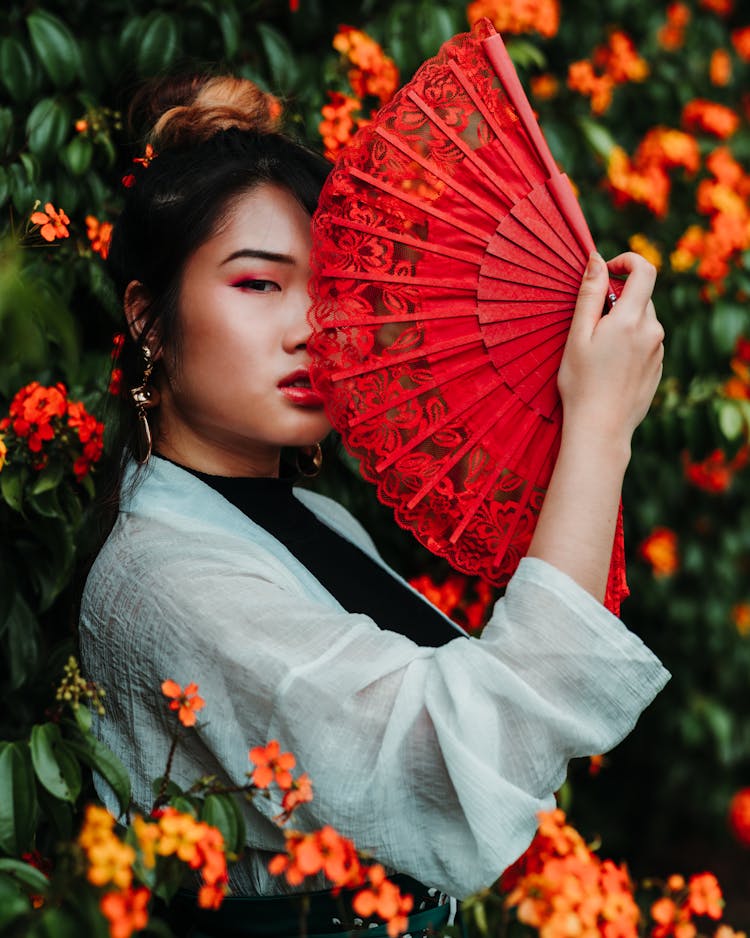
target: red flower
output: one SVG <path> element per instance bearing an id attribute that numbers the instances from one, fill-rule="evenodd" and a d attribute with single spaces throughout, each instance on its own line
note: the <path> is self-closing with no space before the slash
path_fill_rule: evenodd
<path id="1" fill-rule="evenodd" d="M 716 920 L 721 918 L 724 904 L 721 889 L 715 876 L 707 871 L 690 877 L 688 884 L 688 899 L 687 906 L 690 912 L 696 915 L 704 915 Z"/>
<path id="2" fill-rule="evenodd" d="M 136 889 L 130 888 L 120 891 L 106 893 L 100 900 L 100 909 L 109 922 L 111 938 L 129 938 L 133 933 L 142 929 L 148 924 L 148 904 L 151 894 L 145 886 Z"/>
<path id="3" fill-rule="evenodd" d="M 41 225 L 40 234 L 46 241 L 51 242 L 56 239 L 69 238 L 69 232 L 66 226 L 70 224 L 70 220 L 62 209 L 56 210 L 52 204 L 48 202 L 44 207 L 44 212 L 38 210 L 32 214 L 30 219 L 33 224 Z"/>
<path id="4" fill-rule="evenodd" d="M 205 701 L 197 693 L 199 686 L 194 683 L 188 684 L 184 690 L 175 682 L 171 680 L 165 680 L 161 686 L 162 694 L 171 699 L 169 709 L 178 711 L 178 718 L 183 725 L 189 727 L 196 724 L 196 712 L 202 709 L 205 705 Z"/>
<path id="5" fill-rule="evenodd" d="M 665 577 L 674 574 L 679 566 L 679 560 L 677 548 L 677 537 L 675 532 L 665 527 L 657 527 L 652 532 L 641 544 L 638 549 L 639 555 L 650 564 L 655 577 Z"/>
<path id="6" fill-rule="evenodd" d="M 87 227 L 87 236 L 91 244 L 92 250 L 100 255 L 103 259 L 107 258 L 112 234 L 113 226 L 111 222 L 100 222 L 94 215 L 87 215 L 85 219 Z"/>
<path id="7" fill-rule="evenodd" d="M 365 918 L 377 915 L 386 921 L 388 935 L 394 938 L 406 931 L 408 924 L 408 916 L 413 906 L 413 897 L 409 895 L 403 896 L 396 885 L 386 878 L 382 865 L 375 864 L 366 871 L 371 886 L 360 890 L 354 897 L 352 905 L 355 912 Z"/>
<path id="8" fill-rule="evenodd" d="M 737 791 L 730 802 L 728 820 L 731 831 L 739 842 L 746 846 L 750 846 L 750 786 Z"/>

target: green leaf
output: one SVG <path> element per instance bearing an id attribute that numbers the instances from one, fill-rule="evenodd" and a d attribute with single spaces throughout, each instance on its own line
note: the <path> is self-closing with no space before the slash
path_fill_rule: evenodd
<path id="1" fill-rule="evenodd" d="M 742 433 L 744 426 L 744 421 L 742 411 L 731 401 L 722 401 L 719 406 L 718 413 L 719 426 L 724 436 L 730 441 L 738 438 Z"/>
<path id="2" fill-rule="evenodd" d="M 32 928 L 28 933 L 27 938 L 80 938 L 84 932 L 82 928 L 81 901 L 76 897 L 76 909 L 51 907 L 45 909 L 35 917 Z M 88 938 L 97 938 L 109 935 L 109 930 L 103 927 L 102 915 L 97 914 L 94 920 L 88 915 L 85 916 L 85 933 Z"/>
<path id="3" fill-rule="evenodd" d="M 66 88 L 72 83 L 78 73 L 79 53 L 73 34 L 67 25 L 51 13 L 43 10 L 37 10 L 29 15 L 26 20 L 33 48 L 45 71 L 56 86 L 60 88 Z"/>
<path id="4" fill-rule="evenodd" d="M 59 727 L 55 724 L 47 723 L 32 727 L 30 743 L 32 761 L 37 778 L 48 792 L 61 800 L 74 803 L 80 792 L 82 780 L 80 766 L 72 753 L 62 740 Z"/>
<path id="5" fill-rule="evenodd" d="M 44 492 L 57 487 L 61 480 L 63 475 L 63 468 L 60 463 L 56 463 L 40 472 L 34 482 L 30 487 L 29 491 L 31 495 L 38 495 Z"/>
<path id="6" fill-rule="evenodd" d="M 31 909 L 30 899 L 22 893 L 17 883 L 9 877 L 0 876 L 0 929 L 8 926 L 16 919 Z M 12 930 L 8 930 L 12 935 Z"/>
<path id="7" fill-rule="evenodd" d="M 38 812 L 33 772 L 27 742 L 15 742 L 13 743 L 0 743 L 0 852 L 16 856 L 32 848 Z"/>
<path id="8" fill-rule="evenodd" d="M 102 743 L 87 733 L 76 739 L 67 741 L 67 745 L 72 752 L 76 754 L 81 761 L 100 774 L 111 788 L 117 797 L 121 813 L 126 813 L 129 807 L 131 799 L 131 783 L 126 769 L 118 757 Z"/>
<path id="9" fill-rule="evenodd" d="M 18 39 L 7 37 L 0 42 L 0 79 L 7 89 L 11 97 L 18 102 L 24 102 L 29 98 L 34 89 L 34 76 L 32 60 L 23 44 Z"/>
<path id="10" fill-rule="evenodd" d="M 144 22 L 139 46 L 136 53 L 136 69 L 139 75 L 144 76 L 152 75 L 164 70 L 172 63 L 179 50 L 179 32 L 177 22 L 174 17 L 166 13 L 159 12 L 148 16 Z"/>
<path id="11" fill-rule="evenodd" d="M 597 156 L 606 161 L 617 143 L 610 132 L 604 124 L 588 117 L 583 116 L 578 119 L 578 124 L 585 139 L 589 146 Z"/>
<path id="12" fill-rule="evenodd" d="M 7 173 L 4 167 L 0 166 L 0 207 L 2 207 L 8 199 L 10 194 L 10 187 Z"/>
<path id="13" fill-rule="evenodd" d="M 746 331 L 749 318 L 745 306 L 738 303 L 723 301 L 718 301 L 711 310 L 710 329 L 717 353 L 728 357 L 732 355 L 738 337 Z"/>
<path id="14" fill-rule="evenodd" d="M 273 27 L 266 23 L 260 23 L 256 26 L 268 61 L 272 82 L 275 88 L 282 92 L 290 91 L 294 86 L 297 76 L 297 69 L 294 52 L 285 37 Z"/>
<path id="15" fill-rule="evenodd" d="M 5 874 L 29 889 L 33 894 L 41 894 L 46 892 L 49 882 L 46 876 L 33 866 L 18 860 L 6 858 L 0 858 L 0 874 Z"/>
<path id="16" fill-rule="evenodd" d="M 233 58 L 238 52 L 242 26 L 240 16 L 233 2 L 224 1 L 218 4 L 212 3 L 213 11 L 222 34 L 225 52 L 225 56 L 229 59 Z"/>
<path id="17" fill-rule="evenodd" d="M 88 170 L 91 164 L 94 149 L 92 141 L 86 136 L 79 135 L 70 140 L 60 155 L 61 160 L 66 168 L 75 176 L 83 176 Z"/>
<path id="18" fill-rule="evenodd" d="M 68 105 L 60 103 L 55 98 L 47 97 L 37 103 L 28 116 L 26 124 L 26 130 L 29 148 L 32 153 L 43 159 L 55 155 L 68 137 L 71 129 L 71 113 Z"/>
<path id="19" fill-rule="evenodd" d="M 36 618 L 20 592 L 16 590 L 10 614 L 7 619 L 3 643 L 6 647 L 6 657 L 9 676 L 9 689 L 16 690 L 28 683 L 35 674 L 38 664 L 40 640 L 40 629 Z"/>
<path id="20" fill-rule="evenodd" d="M 0 471 L 0 492 L 4 500 L 12 509 L 18 512 L 22 512 L 23 500 L 23 476 L 7 469 Z"/>
<path id="21" fill-rule="evenodd" d="M 242 838 L 240 840 L 240 823 L 241 815 L 233 797 L 228 794 L 210 794 L 205 799 L 201 812 L 200 819 L 219 829 L 224 839 L 225 848 L 232 852 L 237 852 L 244 844 L 244 829 Z"/>
<path id="22" fill-rule="evenodd" d="M 41 815 L 46 818 L 51 825 L 58 841 L 66 841 L 71 839 L 73 834 L 73 810 L 71 805 L 52 796 L 43 787 L 37 786 L 37 796 Z"/>
<path id="23" fill-rule="evenodd" d="M 80 731 L 84 735 L 89 733 L 93 722 L 93 716 L 92 712 L 88 706 L 80 703 L 76 708 L 73 709 L 73 716 L 76 724 Z"/>

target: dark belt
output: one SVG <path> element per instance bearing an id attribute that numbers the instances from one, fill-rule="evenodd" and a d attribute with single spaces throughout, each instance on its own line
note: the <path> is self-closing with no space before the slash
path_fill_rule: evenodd
<path id="1" fill-rule="evenodd" d="M 226 897 L 217 911 L 198 908 L 196 894 L 187 890 L 180 890 L 170 904 L 168 917 L 170 925 L 179 938 L 298 938 L 303 932 L 307 938 L 340 938 L 348 933 L 353 915 L 351 903 L 356 891 L 344 890 L 335 898 L 329 890 L 300 894 L 282 895 L 270 897 Z M 409 917 L 406 930 L 413 935 L 428 928 L 436 929 L 449 920 L 450 904 L 446 904 L 414 912 Z M 389 877 L 403 892 L 413 895 L 417 904 L 427 893 L 426 887 L 410 877 L 401 874 Z M 356 930 L 355 934 L 365 935 L 369 938 L 387 938 L 386 925 Z M 343 924 L 338 928 L 332 923 L 334 918 L 341 920 Z"/>

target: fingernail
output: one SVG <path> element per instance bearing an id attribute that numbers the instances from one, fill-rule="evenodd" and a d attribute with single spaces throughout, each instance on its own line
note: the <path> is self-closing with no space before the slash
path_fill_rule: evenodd
<path id="1" fill-rule="evenodd" d="M 604 263 L 602 256 L 596 251 L 592 251 L 589 257 L 587 265 L 584 274 L 585 277 L 590 278 L 596 277 Z"/>

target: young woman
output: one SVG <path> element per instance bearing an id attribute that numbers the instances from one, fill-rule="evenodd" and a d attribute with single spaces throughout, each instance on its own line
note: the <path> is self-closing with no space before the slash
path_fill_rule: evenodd
<path id="1" fill-rule="evenodd" d="M 310 220 L 328 164 L 274 130 L 271 100 L 245 81 L 201 78 L 147 89 L 154 160 L 136 170 L 111 242 L 110 265 L 126 313 L 124 450 L 118 517 L 88 576 L 82 605 L 81 642 L 86 671 L 107 688 L 108 711 L 100 733 L 133 775 L 135 806 L 146 811 L 152 799 L 150 784 L 169 748 L 171 722 L 157 698 L 162 680 L 196 681 L 208 703 L 204 717 L 177 750 L 172 775 L 182 783 L 210 773 L 236 785 L 245 781 L 248 749 L 276 737 L 314 781 L 315 799 L 295 814 L 295 825 L 310 830 L 329 822 L 390 869 L 458 898 L 489 884 L 523 852 L 535 833 L 537 812 L 551 807 L 570 758 L 607 751 L 622 739 L 669 676 L 646 647 L 602 606 L 622 480 L 629 459 L 631 435 L 650 404 L 661 373 L 663 333 L 651 303 L 654 269 L 632 253 L 605 263 L 595 254 L 586 270 L 559 377 L 565 420 L 560 454 L 533 541 L 479 641 L 465 636 L 382 562 L 367 534 L 339 504 L 296 488 L 279 474 L 281 448 L 296 448 L 305 458 L 329 430 L 323 405 L 308 377 Z M 266 862 L 284 843 L 271 819 L 279 808 L 262 800 L 247 809 L 247 855 L 231 880 L 235 895 L 269 896 L 289 890 L 283 879 L 269 876 Z M 628 277 L 613 313 L 600 315 L 608 286 L 608 270 Z"/>

